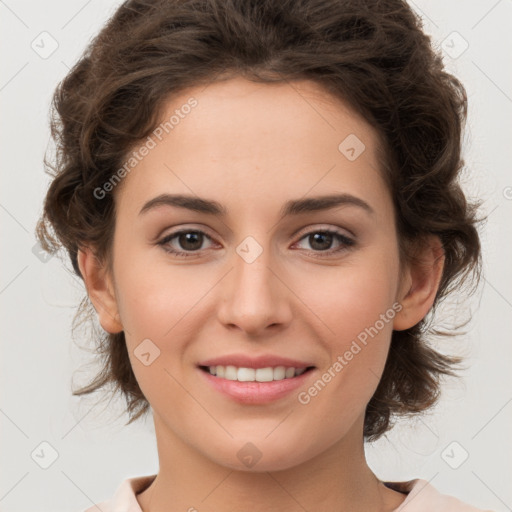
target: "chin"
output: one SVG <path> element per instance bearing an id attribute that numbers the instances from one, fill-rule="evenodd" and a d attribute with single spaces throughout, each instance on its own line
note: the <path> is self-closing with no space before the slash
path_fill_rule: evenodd
<path id="1" fill-rule="evenodd" d="M 296 443 L 285 446 L 277 440 L 272 441 L 268 440 L 262 441 L 257 440 L 244 442 L 236 441 L 225 448 L 222 453 L 217 452 L 208 454 L 208 451 L 203 452 L 206 456 L 210 455 L 211 460 L 220 465 L 236 471 L 257 473 L 286 470 L 306 462 L 314 455 L 297 449 L 303 443 Z"/>

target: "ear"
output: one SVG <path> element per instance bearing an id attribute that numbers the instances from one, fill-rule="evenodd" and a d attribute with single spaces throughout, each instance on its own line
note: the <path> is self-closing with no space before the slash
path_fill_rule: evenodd
<path id="1" fill-rule="evenodd" d="M 430 235 L 417 248 L 412 261 L 408 262 L 402 280 L 397 300 L 402 305 L 402 309 L 394 316 L 393 330 L 405 330 L 419 323 L 427 314 L 433 305 L 441 279 L 444 266 L 445 256 L 441 241 L 438 236 Z"/>
<path id="2" fill-rule="evenodd" d="M 103 329 L 112 334 L 121 332 L 123 327 L 120 321 L 117 302 L 111 277 L 105 265 L 99 261 L 92 249 L 88 248 L 78 250 L 77 256 L 79 268 L 84 280 L 88 295 L 98 315 L 99 321 Z"/>

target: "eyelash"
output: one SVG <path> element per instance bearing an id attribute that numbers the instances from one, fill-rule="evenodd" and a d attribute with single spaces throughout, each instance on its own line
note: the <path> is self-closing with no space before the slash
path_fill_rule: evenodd
<path id="1" fill-rule="evenodd" d="M 305 233 L 299 240 L 300 241 L 307 237 L 318 233 L 334 235 L 342 245 L 338 248 L 333 250 L 319 251 L 312 250 L 308 252 L 319 258 L 327 257 L 340 252 L 350 250 L 356 243 L 354 240 L 335 230 L 320 229 Z M 211 237 L 202 231 L 193 229 L 184 229 L 167 235 L 156 244 L 163 248 L 167 253 L 172 254 L 177 257 L 184 258 L 196 255 L 200 250 L 187 252 L 171 249 L 168 244 L 173 239 L 182 234 L 191 233 L 204 235 L 207 238 L 211 240 Z"/>

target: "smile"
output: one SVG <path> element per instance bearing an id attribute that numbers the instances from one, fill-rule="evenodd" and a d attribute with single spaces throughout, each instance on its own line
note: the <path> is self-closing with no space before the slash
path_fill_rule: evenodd
<path id="1" fill-rule="evenodd" d="M 276 381 L 293 378 L 301 375 L 313 367 L 301 368 L 279 366 L 273 367 L 256 368 L 238 367 L 230 365 L 224 366 L 220 364 L 215 366 L 199 366 L 203 371 L 208 372 L 212 375 L 221 378 L 233 381 L 248 382 L 267 382 Z"/>
<path id="2" fill-rule="evenodd" d="M 218 366 L 198 366 L 199 375 L 203 376 L 206 384 L 222 395 L 241 404 L 264 405 L 289 396 L 300 387 L 304 386 L 315 374 L 316 367 L 312 366 L 300 368 L 279 366 L 275 367 L 254 368 L 216 365 Z M 256 379 L 266 379 L 259 381 Z M 211 372 L 215 371 L 216 375 Z"/>

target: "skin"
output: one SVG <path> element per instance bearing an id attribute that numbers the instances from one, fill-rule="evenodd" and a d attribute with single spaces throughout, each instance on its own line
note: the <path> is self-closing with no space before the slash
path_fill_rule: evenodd
<path id="1" fill-rule="evenodd" d="M 393 511 L 407 497 L 384 486 L 372 472 L 365 461 L 362 431 L 365 408 L 378 385 L 388 352 L 392 331 L 405 329 L 418 323 L 432 306 L 444 263 L 439 240 L 431 237 L 421 251 L 423 266 L 400 265 L 392 199 L 379 170 L 378 133 L 346 104 L 326 94 L 319 85 L 308 81 L 274 84 L 253 83 L 240 77 L 185 91 L 168 102 L 161 120 L 168 118 L 192 96 L 199 102 L 138 164 L 115 190 L 116 212 L 112 273 L 95 258 L 92 247 L 79 252 L 79 265 L 102 328 L 112 333 L 124 330 L 132 367 L 140 386 L 152 407 L 160 465 L 156 480 L 137 497 L 143 512 L 190 510 L 226 512 L 243 510 L 262 511 Z M 209 386 L 196 365 L 207 358 L 238 352 L 254 355 L 269 353 L 297 358 L 317 366 L 302 388 L 268 405 L 239 404 Z M 403 307 L 306 406 L 298 402 L 297 393 L 308 389 L 348 348 L 364 329 L 372 325 L 396 303 Z M 346 192 L 369 203 L 374 213 L 350 204 L 283 218 L 278 213 L 287 200 Z M 166 205 L 139 213 L 146 202 L 163 193 L 181 193 L 219 201 L 229 213 L 223 218 Z M 207 235 L 189 246 L 177 237 L 166 245 L 191 254 L 186 259 L 167 253 L 157 241 L 183 228 L 199 229 Z M 133 354 L 138 345 L 148 337 L 160 349 L 160 355 L 147 367 Z M 355 134 L 366 146 L 362 154 L 351 162 L 337 147 L 350 134 Z M 249 264 L 235 250 L 248 235 L 255 239 L 263 252 Z M 236 454 L 247 442 L 252 442 L 263 456 L 252 468 L 246 467 Z M 320 245 L 307 235 L 334 229 L 356 242 L 346 248 L 336 237 Z"/>

